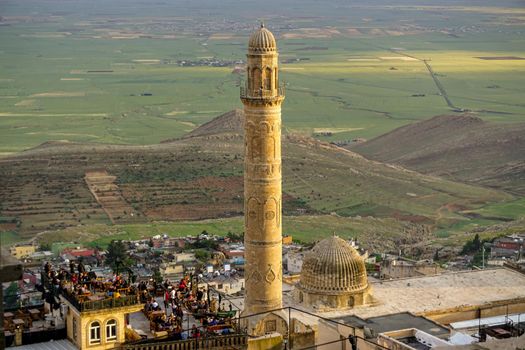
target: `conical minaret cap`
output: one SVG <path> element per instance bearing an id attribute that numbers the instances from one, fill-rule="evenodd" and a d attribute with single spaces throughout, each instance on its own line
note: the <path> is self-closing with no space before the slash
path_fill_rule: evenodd
<path id="1" fill-rule="evenodd" d="M 249 52 L 256 53 L 264 53 L 275 52 L 277 49 L 276 41 L 273 34 L 269 30 L 265 28 L 263 22 L 260 27 L 257 31 L 252 34 L 249 40 Z"/>

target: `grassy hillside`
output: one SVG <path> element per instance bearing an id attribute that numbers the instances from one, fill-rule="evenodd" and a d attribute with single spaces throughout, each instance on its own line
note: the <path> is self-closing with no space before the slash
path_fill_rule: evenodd
<path id="1" fill-rule="evenodd" d="M 348 147 L 368 158 L 399 165 L 423 173 L 441 176 L 462 181 L 467 181 L 497 188 L 520 194 L 525 195 L 525 123 L 505 123 L 487 122 L 475 117 L 467 115 L 459 116 L 440 116 L 399 128 L 369 141 Z"/>
<path id="2" fill-rule="evenodd" d="M 60 229 L 70 226 L 96 224 L 111 224 L 105 202 L 122 203 L 122 209 L 112 208 L 114 224 L 129 224 L 147 222 L 153 220 L 192 220 L 241 216 L 243 209 L 243 150 L 242 121 L 238 113 L 232 112 L 217 118 L 211 130 L 209 125 L 194 132 L 193 136 L 160 144 L 145 146 L 106 145 L 102 144 L 48 143 L 17 155 L 0 159 L 0 176 L 6 185 L 0 189 L 2 228 L 6 231 L 15 231 L 27 237 L 39 231 Z M 289 216 L 334 214 L 345 217 L 366 216 L 394 219 L 413 223 L 448 227 L 459 222 L 472 222 L 471 218 L 463 216 L 460 211 L 478 209 L 487 204 L 512 200 L 511 196 L 494 190 L 457 183 L 369 160 L 350 151 L 308 138 L 290 135 L 283 138 L 283 184 L 284 214 Z M 106 172 L 111 181 L 98 190 L 96 195 L 110 200 L 96 201 L 85 180 L 85 175 Z M 220 131 L 212 133 L 213 127 Z"/>

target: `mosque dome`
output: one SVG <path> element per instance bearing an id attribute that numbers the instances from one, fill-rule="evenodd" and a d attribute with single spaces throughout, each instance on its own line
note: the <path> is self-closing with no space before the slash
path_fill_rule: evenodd
<path id="1" fill-rule="evenodd" d="M 277 48 L 275 39 L 272 33 L 261 24 L 261 27 L 255 32 L 251 36 L 249 40 L 249 51 L 257 53 L 275 52 Z"/>
<path id="2" fill-rule="evenodd" d="M 359 293 L 368 289 L 367 273 L 363 259 L 356 250 L 346 241 L 334 235 L 319 242 L 304 258 L 302 267 L 301 276 L 298 288 L 307 293 L 312 293 L 334 295 Z"/>

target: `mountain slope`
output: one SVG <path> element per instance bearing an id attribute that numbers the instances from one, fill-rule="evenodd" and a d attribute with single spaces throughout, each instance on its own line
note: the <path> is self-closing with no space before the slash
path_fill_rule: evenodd
<path id="1" fill-rule="evenodd" d="M 519 194 L 525 194 L 525 123 L 490 123 L 473 116 L 462 115 L 460 116 L 438 116 L 428 120 L 401 127 L 369 141 L 348 147 L 350 149 L 370 159 L 399 165 L 422 173 L 435 175 L 457 180 L 470 182 L 502 189 Z"/>
<path id="2" fill-rule="evenodd" d="M 111 188 L 97 192 L 98 197 L 118 198 L 124 201 L 119 215 L 111 217 L 115 223 L 138 222 L 152 220 L 173 220 L 215 218 L 241 215 L 243 210 L 243 136 L 231 126 L 238 126 L 238 112 L 222 118 L 228 121 L 228 125 L 215 121 L 193 131 L 193 136 L 154 145 L 144 146 L 62 143 L 52 143 L 0 160 L 0 174 L 6 185 L 0 188 L 1 215 L 4 229 L 15 229 L 24 233 L 97 222 L 110 222 L 105 215 L 104 201 L 96 201 L 86 184 L 85 173 L 102 172 L 113 180 Z M 350 151 L 308 138 L 289 135 L 283 138 L 283 207 L 285 215 L 328 214 L 388 217 L 416 223 L 443 224 L 469 219 L 458 213 L 463 209 L 474 209 L 486 203 L 508 200 L 512 197 L 499 191 L 457 183 L 370 160 Z M 124 209 L 128 204 L 135 212 Z"/>

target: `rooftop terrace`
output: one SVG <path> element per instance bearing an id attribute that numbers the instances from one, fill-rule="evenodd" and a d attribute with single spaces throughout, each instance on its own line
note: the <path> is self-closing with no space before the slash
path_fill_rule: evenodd
<path id="1" fill-rule="evenodd" d="M 49 266 L 42 274 L 42 281 L 44 286 L 52 293 L 63 298 L 80 312 L 85 312 L 110 308 L 137 305 L 143 303 L 140 297 L 140 291 L 136 288 L 129 285 L 127 281 L 118 276 L 114 279 L 110 280 L 99 278 L 93 273 L 80 272 L 76 273 L 68 272 L 63 270 L 57 271 L 52 270 Z"/>
<path id="2" fill-rule="evenodd" d="M 352 310 L 323 313 L 324 317 L 335 317 L 347 315 L 355 315 L 361 318 L 368 318 L 403 312 L 410 312 L 416 314 L 423 314 L 427 312 L 465 306 L 477 306 L 499 301 L 525 298 L 525 274 L 507 268 L 495 268 L 497 269 L 478 270 L 409 278 L 371 283 L 373 296 L 377 300 L 377 304 L 358 307 Z"/>

